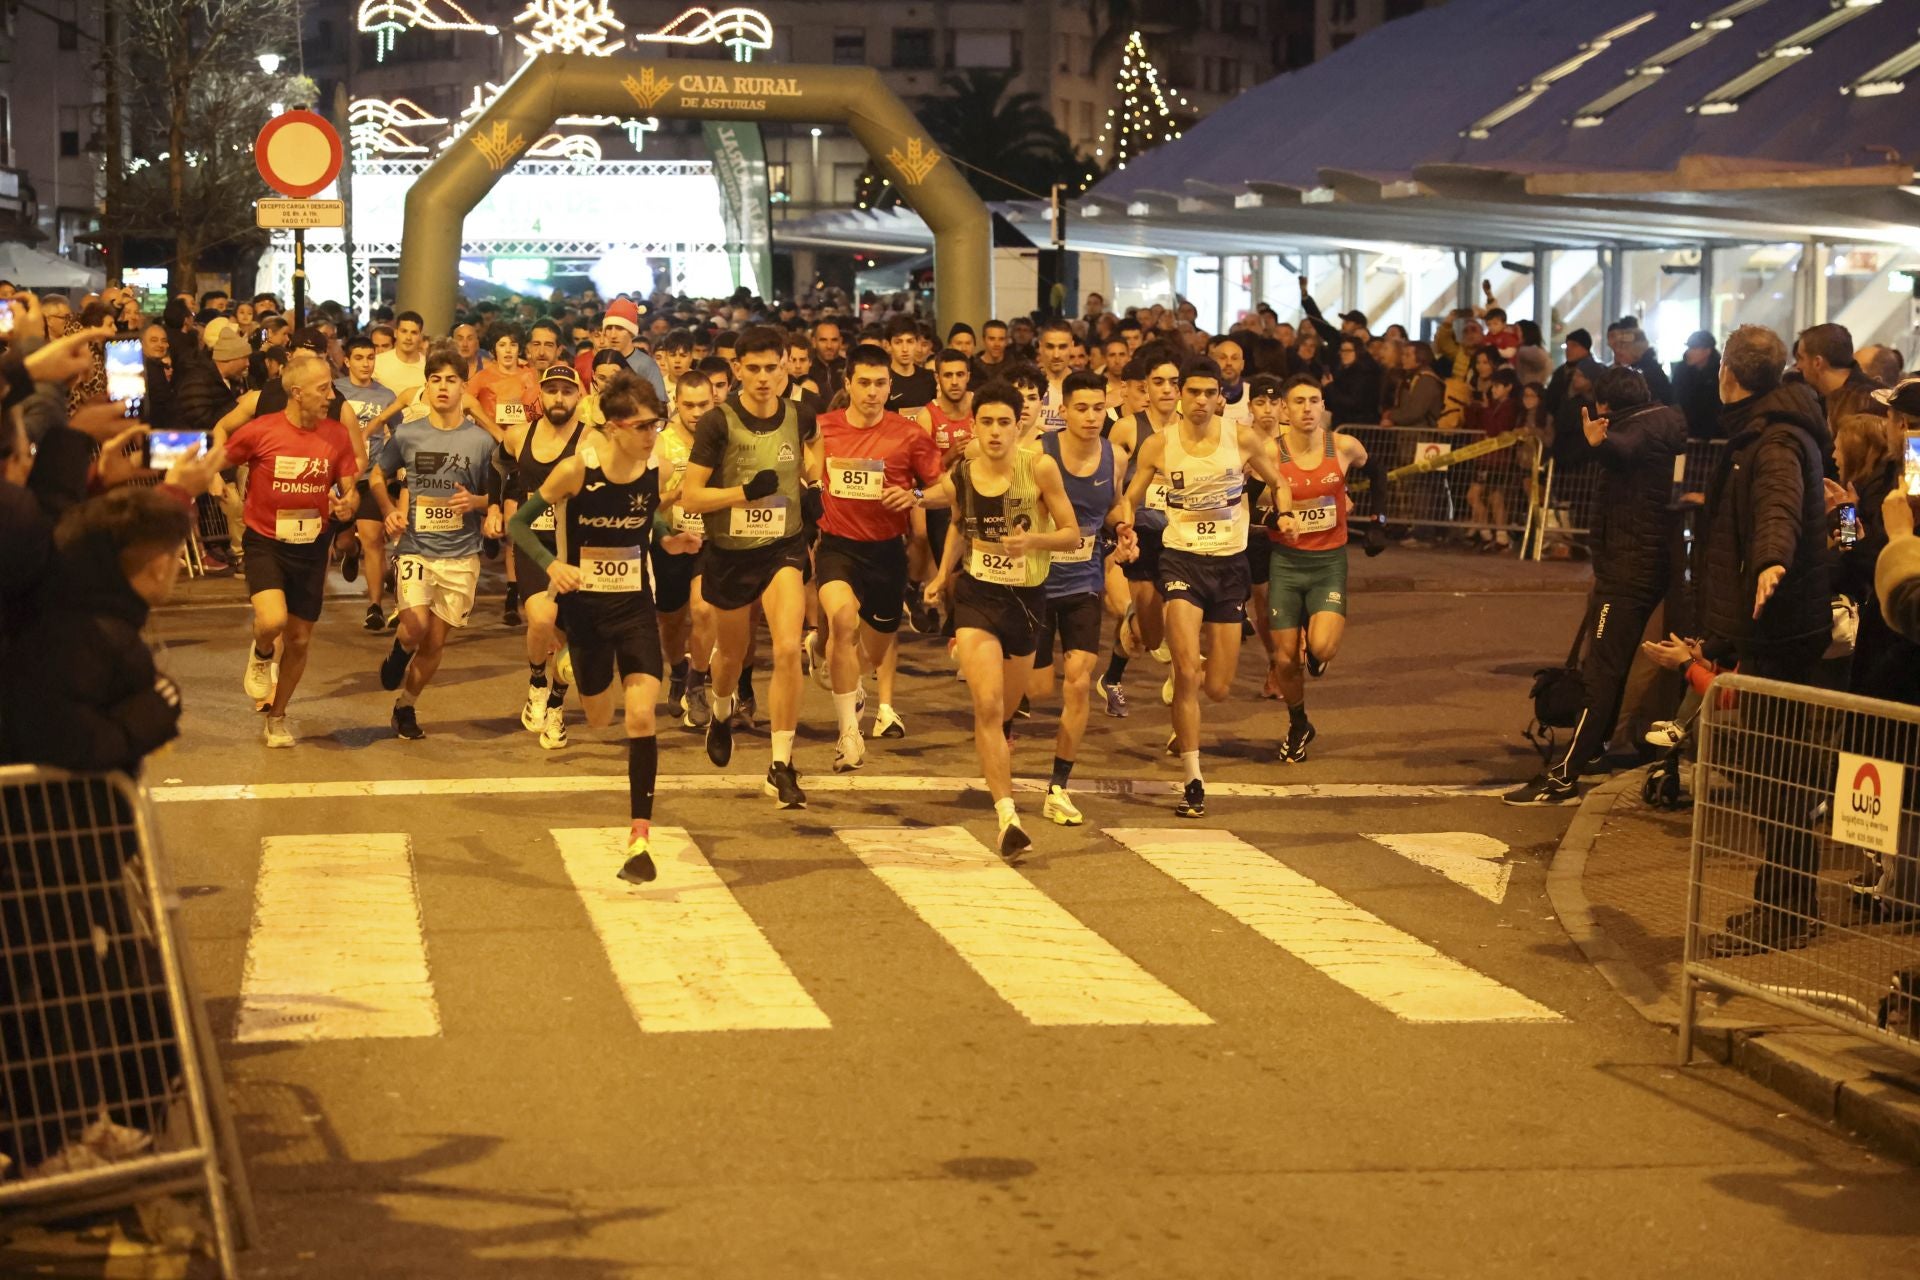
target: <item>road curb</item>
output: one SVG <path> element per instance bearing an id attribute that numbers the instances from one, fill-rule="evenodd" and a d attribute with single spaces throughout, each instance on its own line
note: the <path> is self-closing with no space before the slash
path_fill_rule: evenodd
<path id="1" fill-rule="evenodd" d="M 1753 1023 L 1743 1020 L 1702 1018 L 1695 1026 L 1695 1050 L 1737 1069 L 1803 1109 L 1860 1136 L 1907 1161 L 1920 1165 L 1920 1084 L 1910 1059 L 1838 1030 Z M 1600 928 L 1583 886 L 1586 864 L 1604 823 L 1621 795 L 1642 786 L 1646 769 L 1634 769 L 1604 783 L 1586 794 L 1548 869 L 1546 886 L 1550 903 L 1569 936 L 1604 979 L 1650 1023 L 1677 1034 L 1680 1011 L 1677 1003 Z"/>
<path id="2" fill-rule="evenodd" d="M 1588 594 L 1592 587 L 1591 580 L 1574 581 L 1554 579 L 1520 582 L 1468 577 L 1431 578 L 1388 574 L 1376 576 L 1354 575 L 1351 580 L 1352 590 L 1370 593 L 1416 593 L 1482 595 L 1515 594 Z"/>

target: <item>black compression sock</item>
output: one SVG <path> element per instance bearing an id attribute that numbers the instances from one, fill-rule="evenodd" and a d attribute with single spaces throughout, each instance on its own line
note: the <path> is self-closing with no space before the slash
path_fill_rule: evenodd
<path id="1" fill-rule="evenodd" d="M 569 687 L 566 683 L 555 679 L 550 686 L 547 702 L 549 708 L 563 707 Z"/>
<path id="2" fill-rule="evenodd" d="M 687 659 L 682 659 L 672 665 L 670 674 L 684 685 L 687 683 L 690 664 Z"/>
<path id="3" fill-rule="evenodd" d="M 545 662 L 530 663 L 529 681 L 530 687 L 546 687 L 548 679 Z"/>
<path id="4" fill-rule="evenodd" d="M 752 700 L 754 696 L 752 684 L 752 668 L 744 668 L 737 683 L 736 696 L 743 700 Z"/>
<path id="5" fill-rule="evenodd" d="M 1129 661 L 1117 648 L 1112 654 L 1103 682 L 1110 685 L 1119 683 L 1123 678 Z"/>
<path id="6" fill-rule="evenodd" d="M 1303 726 L 1308 723 L 1308 719 L 1304 701 L 1298 704 L 1289 703 L 1287 708 L 1291 727 Z"/>
<path id="7" fill-rule="evenodd" d="M 519 589 L 517 583 L 508 583 L 506 587 L 505 596 L 505 603 L 510 606 L 515 605 L 519 602 Z"/>
<path id="8" fill-rule="evenodd" d="M 629 739 L 627 764 L 631 820 L 651 820 L 658 762 L 657 737 L 649 736 Z"/>
<path id="9" fill-rule="evenodd" d="M 1073 761 L 1060 758 L 1056 756 L 1053 761 L 1050 784 L 1064 788 L 1067 784 L 1069 777 L 1074 765 Z"/>

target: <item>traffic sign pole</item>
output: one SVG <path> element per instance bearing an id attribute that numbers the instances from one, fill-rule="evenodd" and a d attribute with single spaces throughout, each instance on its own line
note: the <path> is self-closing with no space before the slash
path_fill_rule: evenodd
<path id="1" fill-rule="evenodd" d="M 313 196 L 335 180 L 342 167 L 343 151 L 339 134 L 329 122 L 311 111 L 297 110 L 277 116 L 263 127 L 255 141 L 255 160 L 261 176 L 273 188 L 296 202 Z M 304 226 L 296 224 L 293 229 L 294 262 L 292 303 L 295 328 L 304 327 L 306 286 Z"/>
<path id="2" fill-rule="evenodd" d="M 306 277 L 304 253 L 304 229 L 295 228 L 293 232 L 294 260 L 292 302 L 294 317 L 294 328 L 305 328 Z"/>

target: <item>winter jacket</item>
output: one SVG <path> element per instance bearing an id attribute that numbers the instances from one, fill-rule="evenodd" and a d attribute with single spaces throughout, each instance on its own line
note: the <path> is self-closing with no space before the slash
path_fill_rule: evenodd
<path id="1" fill-rule="evenodd" d="M 1822 457 L 1831 450 L 1818 399 L 1804 384 L 1785 384 L 1773 390 L 1723 407 L 1722 422 L 1729 443 L 1708 487 L 1704 619 L 1710 656 L 1765 654 L 1831 629 L 1831 595 L 1826 560 Z M 1787 571 L 1757 620 L 1752 617 L 1757 580 L 1763 569 L 1783 565 Z"/>
<path id="2" fill-rule="evenodd" d="M 1706 364 L 1696 367 L 1683 361 L 1673 365 L 1672 385 L 1676 404 L 1685 417 L 1689 438 L 1696 440 L 1718 439 L 1720 428 L 1720 404 L 1718 387 L 1721 358 L 1717 351 L 1712 353 Z"/>
<path id="3" fill-rule="evenodd" d="M 1890 698 L 1894 692 L 1880 688 L 1888 676 L 1882 665 L 1890 652 L 1903 644 L 1887 625 L 1874 589 L 1874 566 L 1889 542 L 1882 514 L 1884 500 L 1901 479 L 1902 462 L 1893 458 L 1878 471 L 1858 479 L 1854 486 L 1860 535 L 1852 549 L 1837 549 L 1830 554 L 1831 589 L 1852 599 L 1859 606 L 1859 623 L 1848 688 L 1865 696 Z"/>
<path id="4" fill-rule="evenodd" d="M 1855 366 L 1843 384 L 1831 393 L 1823 397 L 1825 419 L 1831 435 L 1840 418 L 1855 414 L 1883 417 L 1887 415 L 1887 407 L 1873 399 L 1872 392 L 1882 389 L 1881 384 Z"/>
<path id="5" fill-rule="evenodd" d="M 1404 385 L 1399 402 L 1389 411 L 1388 416 L 1392 425 L 1431 428 L 1436 424 L 1442 411 L 1445 395 L 1445 387 L 1438 375 L 1431 368 L 1422 368 Z"/>
<path id="6" fill-rule="evenodd" d="M 221 376 L 211 358 L 201 353 L 176 355 L 171 391 L 175 430 L 211 432 L 218 421 L 236 405 L 239 396 Z"/>
<path id="7" fill-rule="evenodd" d="M 1596 590 L 1603 594 L 1631 596 L 1651 602 L 1666 594 L 1674 515 L 1670 502 L 1674 458 L 1686 448 L 1685 422 L 1676 409 L 1653 402 L 1612 415 L 1606 437 L 1592 450 L 1600 472 L 1595 504 L 1595 532 L 1592 540 Z"/>
<path id="8" fill-rule="evenodd" d="M 1890 541 L 1875 565 L 1874 584 L 1882 614 L 1889 627 L 1908 640 L 1920 643 L 1920 536 L 1910 536 Z"/>
<path id="9" fill-rule="evenodd" d="M 136 777 L 143 758 L 178 734 L 179 693 L 171 680 L 159 675 L 141 633 L 149 608 L 125 579 L 112 541 L 98 535 L 80 540 L 58 552 L 35 619 L 16 636 L 0 681 L 5 757 L 13 763 L 35 763 L 82 772 L 119 770 Z"/>
<path id="10" fill-rule="evenodd" d="M 1663 366 L 1652 349 L 1648 348 L 1633 360 L 1630 366 L 1642 373 L 1653 399 L 1661 404 L 1672 405 L 1676 402 L 1674 389 Z"/>
<path id="11" fill-rule="evenodd" d="M 1379 419 L 1380 383 L 1380 368 L 1364 354 L 1351 365 L 1338 366 L 1325 392 L 1326 404 L 1335 425 L 1376 423 Z"/>

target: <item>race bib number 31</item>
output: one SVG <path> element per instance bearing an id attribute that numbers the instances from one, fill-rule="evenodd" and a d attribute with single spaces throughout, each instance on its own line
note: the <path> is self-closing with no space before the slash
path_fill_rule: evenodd
<path id="1" fill-rule="evenodd" d="M 453 504 L 424 501 L 417 501 L 414 505 L 414 527 L 417 532 L 428 533 L 449 533 L 462 531 L 465 523 L 465 513 Z"/>
<path id="2" fill-rule="evenodd" d="M 644 547 L 613 547 L 609 548 L 583 548 L 580 555 L 581 590 L 596 592 L 637 592 L 645 587 L 643 567 Z"/>
<path id="3" fill-rule="evenodd" d="M 969 555 L 968 574 L 979 582 L 1010 586 L 1023 586 L 1027 584 L 1027 564 L 1025 555 L 1016 555 L 992 547 L 974 546 Z"/>
<path id="4" fill-rule="evenodd" d="M 773 496 L 744 506 L 729 508 L 729 533 L 735 537 L 759 538 L 778 538 L 787 536 L 790 506 L 784 497 Z"/>
<path id="5" fill-rule="evenodd" d="M 884 465 L 880 459 L 862 459 L 830 458 L 827 463 L 829 491 L 835 498 L 855 500 L 878 500 L 881 496 L 884 480 Z"/>

